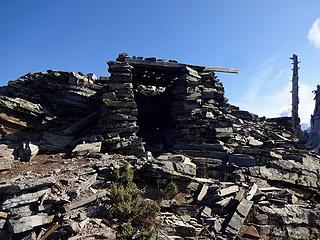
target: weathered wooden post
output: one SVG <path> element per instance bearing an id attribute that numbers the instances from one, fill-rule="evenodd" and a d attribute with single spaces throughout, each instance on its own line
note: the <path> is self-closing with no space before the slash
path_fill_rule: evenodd
<path id="1" fill-rule="evenodd" d="M 294 54 L 292 58 L 289 58 L 293 61 L 293 65 L 292 86 L 292 128 L 297 138 L 298 136 L 298 131 L 300 120 L 298 114 L 299 97 L 298 96 L 298 78 L 299 80 L 298 71 L 298 56 Z"/>
<path id="2" fill-rule="evenodd" d="M 289 58 L 293 61 L 292 65 L 293 63 L 292 88 L 292 129 L 296 137 L 301 141 L 305 141 L 305 137 L 301 129 L 300 124 L 300 120 L 298 112 L 299 99 L 299 95 L 298 93 L 299 89 L 298 82 L 299 78 L 298 73 L 299 68 L 298 65 L 301 62 L 298 62 L 298 56 L 295 54 L 293 54 L 292 58 Z"/>

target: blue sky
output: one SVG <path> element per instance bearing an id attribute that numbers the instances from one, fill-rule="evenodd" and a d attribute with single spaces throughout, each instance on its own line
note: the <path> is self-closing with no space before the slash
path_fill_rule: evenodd
<path id="1" fill-rule="evenodd" d="M 113 1 L 101 0 L 54 0 L 0 0 L 0 84 L 2 85 L 28 72 L 43 71 L 50 69 L 72 71 L 93 72 L 99 75 L 107 75 L 106 61 L 115 59 L 118 53 L 125 51 L 132 56 L 155 56 L 160 58 L 175 59 L 187 63 L 211 66 L 230 67 L 239 69 L 238 75 L 220 73 L 219 77 L 224 84 L 227 96 L 232 103 L 261 115 L 272 116 L 285 115 L 290 109 L 290 83 L 291 69 L 289 57 L 295 52 L 301 60 L 300 79 L 301 100 L 300 109 L 302 121 L 307 123 L 313 108 L 312 91 L 320 81 L 320 20 L 316 21 L 320 14 L 320 1 L 316 0 L 301 1 L 283 0 L 258 1 L 254 0 L 227 0 L 221 1 L 207 0 L 164 0 L 160 1 L 140 0 Z"/>

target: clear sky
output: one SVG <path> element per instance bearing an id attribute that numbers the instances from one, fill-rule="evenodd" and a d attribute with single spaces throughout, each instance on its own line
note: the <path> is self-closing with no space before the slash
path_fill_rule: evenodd
<path id="1" fill-rule="evenodd" d="M 240 74 L 218 74 L 226 89 L 226 95 L 232 103 L 261 115 L 272 116 L 284 115 L 290 111 L 290 87 L 291 67 L 289 57 L 295 52 L 301 60 L 300 79 L 301 100 L 300 111 L 302 122 L 308 122 L 313 108 L 313 96 L 311 92 L 320 82 L 320 18 L 320 0 L 301 1 L 295 0 L 268 0 L 263 1 L 253 0 L 192 0 L 163 0 L 159 1 L 145 0 L 125 0 L 121 1 L 89 0 L 0 0 L 0 84 L 2 85 L 28 72 L 44 71 L 48 69 L 72 71 L 93 72 L 99 75 L 107 75 L 106 61 L 115 59 L 119 52 L 127 52 L 132 56 L 152 56 L 168 59 L 175 59 L 185 63 L 213 66 L 238 68 Z"/>

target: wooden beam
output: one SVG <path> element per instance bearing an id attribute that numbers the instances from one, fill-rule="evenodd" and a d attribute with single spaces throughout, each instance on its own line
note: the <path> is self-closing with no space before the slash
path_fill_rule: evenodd
<path id="1" fill-rule="evenodd" d="M 230 73 L 238 74 L 238 70 L 237 69 L 229 68 L 213 67 L 205 67 L 206 70 L 211 70 L 215 72 L 219 72 Z"/>
<path id="2" fill-rule="evenodd" d="M 169 69 L 167 68 L 174 69 L 179 69 L 185 66 L 188 66 L 195 69 L 196 70 L 201 70 L 199 69 L 217 72 L 232 73 L 238 74 L 238 70 L 230 68 L 212 67 L 201 66 L 195 65 L 178 63 L 174 62 L 164 61 L 153 61 L 141 59 L 135 59 L 129 58 L 125 60 L 132 66 L 149 67 L 161 69 Z"/>
<path id="3" fill-rule="evenodd" d="M 184 65 L 179 63 L 164 61 L 153 61 L 141 59 L 135 59 L 129 58 L 125 60 L 131 65 L 134 66 L 144 67 L 147 68 L 149 67 L 161 69 L 179 69 L 183 67 Z"/>

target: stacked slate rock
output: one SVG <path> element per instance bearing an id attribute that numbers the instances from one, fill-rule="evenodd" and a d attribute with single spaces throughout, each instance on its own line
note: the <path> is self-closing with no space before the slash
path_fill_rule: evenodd
<path id="1" fill-rule="evenodd" d="M 213 72 L 203 71 L 199 73 L 201 76 L 201 83 L 203 87 L 201 94 L 202 110 L 202 123 L 207 129 L 208 134 L 205 141 L 212 142 L 219 140 L 224 142 L 228 142 L 233 132 L 232 128 L 230 112 L 229 108 L 229 104 L 227 104 L 228 99 L 224 95 L 224 88 L 222 84 Z"/>
<path id="2" fill-rule="evenodd" d="M 176 127 L 175 135 L 177 142 L 197 142 L 205 130 L 202 127 L 197 120 L 201 111 L 201 102 L 198 100 L 201 95 L 197 90 L 199 91 L 198 84 L 200 77 L 197 72 L 187 66 L 185 69 L 185 73 L 177 80 L 175 89 L 174 90 L 175 101 L 172 107 L 172 116 L 174 120 Z"/>
<path id="3" fill-rule="evenodd" d="M 137 121 L 137 117 L 138 113 L 137 106 L 134 100 L 131 68 L 134 68 L 127 63 L 118 61 L 116 62 L 110 61 L 108 63 L 109 67 L 109 71 L 111 74 L 107 85 L 104 90 L 102 98 L 101 115 L 99 123 L 99 128 L 102 132 L 104 138 L 103 145 L 103 151 L 111 151 L 125 153 L 129 154 L 133 153 L 136 155 L 142 155 L 144 151 L 142 140 L 137 135 L 138 130 Z"/>
<path id="4" fill-rule="evenodd" d="M 60 151 L 71 145 L 75 141 L 84 137 L 90 138 L 92 128 L 97 120 L 102 86 L 96 79 L 95 74 L 90 74 L 86 75 L 82 73 L 55 71 L 48 70 L 48 72 L 29 73 L 14 81 L 10 81 L 7 86 L 0 88 L 0 123 L 2 126 L 2 140 L 18 143 L 22 141 L 31 141 L 40 145 L 40 148 L 46 151 Z M 90 129 L 89 124 L 93 124 Z"/>
<path id="5" fill-rule="evenodd" d="M 221 82 L 217 79 L 213 72 L 202 69 L 195 70 L 189 67 L 185 67 L 185 72 L 177 81 L 174 93 L 176 98 L 172 110 L 172 115 L 176 124 L 175 138 L 177 143 L 173 146 L 176 150 L 180 150 L 190 155 L 195 156 L 208 157 L 219 156 L 225 158 L 225 151 L 224 142 L 228 142 L 233 131 L 232 127 L 232 123 L 228 114 L 227 100 L 224 96 L 224 89 Z"/>
<path id="6" fill-rule="evenodd" d="M 72 72 L 50 71 L 43 73 L 30 73 L 14 81 L 10 81 L 8 86 L 0 88 L 0 122 L 2 126 L 0 130 L 2 139 L 12 141 L 19 144 L 23 141 L 30 141 L 39 145 L 40 150 L 51 151 L 61 151 L 83 142 L 102 142 L 102 151 L 113 151 L 141 155 L 144 150 L 142 140 L 137 137 L 138 130 L 137 121 L 138 110 L 136 100 L 137 94 L 161 94 L 157 87 L 161 83 L 161 88 L 170 88 L 169 94 L 161 99 L 163 106 L 171 106 L 167 101 L 172 101 L 171 113 L 174 131 L 165 132 L 173 149 L 178 150 L 195 157 L 208 157 L 224 161 L 229 148 L 239 148 L 243 146 L 258 147 L 286 145 L 291 138 L 290 119 L 266 119 L 242 110 L 227 103 L 222 84 L 212 70 L 203 67 L 186 65 L 171 61 L 168 62 L 154 58 L 140 59 L 131 58 L 124 54 L 120 54 L 117 60 L 109 63 L 110 78 L 102 77 L 100 82 L 93 74 L 85 75 L 81 73 Z M 139 61 L 143 65 L 136 66 L 134 61 Z M 154 107 L 143 102 L 143 107 Z M 145 140 L 152 141 L 152 136 L 150 136 Z M 150 88 L 143 86 L 144 81 Z M 135 76 L 135 86 L 132 82 Z M 162 68 L 157 68 L 158 63 Z"/>

